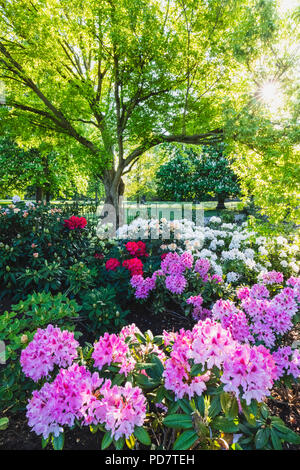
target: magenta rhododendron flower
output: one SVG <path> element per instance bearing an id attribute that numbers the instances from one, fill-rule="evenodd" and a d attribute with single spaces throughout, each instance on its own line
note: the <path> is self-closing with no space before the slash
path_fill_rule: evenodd
<path id="1" fill-rule="evenodd" d="M 194 270 L 199 273 L 204 282 L 207 282 L 208 278 L 207 274 L 210 268 L 210 263 L 208 259 L 204 258 L 200 258 L 196 261 L 195 265 Z"/>
<path id="2" fill-rule="evenodd" d="M 246 287 L 242 287 L 237 290 L 237 295 L 238 299 L 242 300 L 248 298 L 250 295 L 250 290 L 249 288 L 245 286 Z"/>
<path id="3" fill-rule="evenodd" d="M 166 288 L 175 294 L 182 294 L 185 289 L 187 285 L 187 281 L 183 275 L 176 274 L 172 275 L 166 276 L 165 281 Z"/>
<path id="4" fill-rule="evenodd" d="M 72 364 L 73 360 L 77 357 L 78 342 L 74 338 L 74 333 L 54 327 L 50 324 L 46 329 L 38 329 L 33 339 L 26 348 L 21 353 L 20 361 L 24 374 L 36 382 L 43 377 L 47 377 L 56 364 L 60 367 L 66 367 Z"/>
<path id="5" fill-rule="evenodd" d="M 145 243 L 141 241 L 136 242 L 132 241 L 134 242 L 128 242 L 125 246 L 127 250 L 132 256 L 136 257 L 140 257 L 144 256 L 146 257 L 150 256 L 146 253 L 146 245 Z"/>
<path id="6" fill-rule="evenodd" d="M 285 375 L 291 375 L 297 380 L 300 376 L 300 353 L 298 350 L 294 350 L 289 346 L 284 346 L 286 347 L 281 347 L 276 350 L 272 355 L 277 367 L 277 372 L 276 379 L 278 379 Z"/>
<path id="7" fill-rule="evenodd" d="M 118 259 L 114 258 L 110 258 L 110 259 L 106 261 L 105 267 L 107 271 L 113 270 L 111 271 L 113 271 L 118 267 L 120 266 L 120 261 Z"/>
<path id="8" fill-rule="evenodd" d="M 68 219 L 64 220 L 64 226 L 70 230 L 79 229 L 83 229 L 87 224 L 87 222 L 85 218 L 83 217 L 72 216 Z"/>
<path id="9" fill-rule="evenodd" d="M 155 279 L 149 277 L 144 279 L 142 275 L 138 274 L 136 274 L 132 276 L 131 281 L 131 285 L 136 289 L 135 292 L 135 297 L 138 299 L 143 299 L 147 298 L 151 290 L 155 289 Z"/>
<path id="10" fill-rule="evenodd" d="M 131 276 L 138 275 L 143 275 L 143 264 L 141 260 L 139 259 L 138 257 L 123 261 L 122 266 L 129 270 Z"/>

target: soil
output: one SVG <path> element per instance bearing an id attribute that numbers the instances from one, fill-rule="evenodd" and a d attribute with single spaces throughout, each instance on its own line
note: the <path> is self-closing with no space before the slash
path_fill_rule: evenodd
<path id="1" fill-rule="evenodd" d="M 9 411 L 4 415 L 9 418 L 9 427 L 4 431 L 0 431 L 0 450 L 41 450 L 41 438 L 35 435 L 28 426 L 25 411 L 12 414 Z M 272 398 L 267 400 L 267 404 L 270 408 L 273 415 L 279 416 L 289 428 L 300 434 L 299 393 L 300 386 L 297 385 L 289 389 L 273 389 L 272 394 Z M 172 331 L 177 331 L 181 328 L 190 329 L 193 324 L 186 318 L 176 318 L 170 314 L 162 316 L 158 315 L 154 315 L 147 311 L 132 310 L 127 317 L 127 324 L 134 323 L 143 333 L 149 329 L 156 335 L 161 334 L 163 330 Z M 101 441 L 102 437 L 100 433 L 92 434 L 88 427 L 83 429 L 75 428 L 74 431 L 66 428 L 64 450 L 99 450 L 101 447 Z M 300 450 L 300 446 L 286 444 L 284 449 L 295 450 Z M 51 451 L 52 447 L 49 443 L 46 448 Z"/>

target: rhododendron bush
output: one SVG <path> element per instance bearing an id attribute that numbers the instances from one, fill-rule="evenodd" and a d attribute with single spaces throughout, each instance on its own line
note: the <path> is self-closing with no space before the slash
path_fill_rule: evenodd
<path id="1" fill-rule="evenodd" d="M 290 233 L 288 237 L 278 236 L 262 236 L 256 233 L 249 225 L 247 221 L 240 225 L 236 223 L 224 223 L 220 217 L 211 217 L 206 225 L 201 223 L 197 225 L 190 220 L 185 219 L 169 221 L 165 219 L 147 219 L 138 218 L 129 224 L 119 228 L 116 235 L 120 239 L 141 240 L 152 245 L 159 245 L 161 252 L 176 251 L 180 254 L 184 251 L 191 251 L 195 257 L 206 258 L 210 261 L 212 268 L 217 275 L 224 276 L 225 281 L 237 285 L 244 282 L 252 282 L 261 272 L 274 270 L 282 272 L 285 277 L 296 276 L 299 271 L 299 258 L 300 250 L 298 232 Z"/>
<path id="2" fill-rule="evenodd" d="M 289 360 L 289 351 L 284 351 L 285 363 L 278 361 L 278 352 L 274 355 L 263 345 L 242 344 L 235 339 L 229 329 L 225 329 L 220 323 L 210 318 L 197 322 L 191 330 L 182 329 L 177 332 L 163 332 L 162 336 L 153 337 L 150 330 L 144 334 L 133 324 L 124 327 L 118 335 L 106 333 L 95 342 L 92 348 L 88 346 L 81 348 L 71 333 L 62 331 L 50 325 L 44 330 L 38 330 L 31 343 L 22 351 L 21 360 L 24 374 L 36 382 L 38 386 L 27 404 L 28 423 L 34 432 L 42 437 L 43 447 L 51 439 L 55 449 L 63 448 L 63 434 L 66 427 L 89 426 L 92 432 L 102 432 L 102 450 L 112 445 L 119 450 L 126 444 L 130 448 L 139 449 L 141 445 L 154 448 L 201 449 L 233 448 L 240 449 L 263 448 L 280 448 L 284 441 L 300 443 L 299 436 L 287 428 L 279 418 L 271 417 L 265 401 Z"/>

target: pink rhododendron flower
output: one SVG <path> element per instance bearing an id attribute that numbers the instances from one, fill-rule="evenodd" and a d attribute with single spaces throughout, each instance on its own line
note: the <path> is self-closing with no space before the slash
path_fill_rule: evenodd
<path id="1" fill-rule="evenodd" d="M 127 382 L 124 387 L 115 385 L 112 388 L 110 380 L 108 379 L 100 391 L 101 395 L 101 409 L 100 420 L 105 426 L 106 430 L 110 431 L 114 439 L 117 440 L 121 437 L 129 438 L 132 433 L 134 432 L 135 426 L 142 426 L 146 417 L 146 399 L 139 387 L 133 387 L 131 383 Z"/>
<path id="2" fill-rule="evenodd" d="M 106 332 L 94 345 L 94 350 L 92 354 L 92 358 L 94 359 L 94 364 L 100 371 L 105 364 L 109 366 L 113 363 L 117 363 L 120 367 L 120 373 L 124 373 L 125 376 L 134 369 L 136 363 L 133 357 L 131 356 L 129 347 L 127 343 L 125 343 L 124 339 L 114 334 L 110 334 Z"/>
<path id="3" fill-rule="evenodd" d="M 281 284 L 283 281 L 283 275 L 281 272 L 277 272 L 273 270 L 269 272 L 263 273 L 262 278 L 264 284 Z"/>
<path id="4" fill-rule="evenodd" d="M 94 416 L 91 417 L 91 413 L 95 411 L 99 402 L 94 393 L 101 385 L 103 380 L 99 378 L 98 373 L 91 374 L 85 367 L 74 364 L 67 369 L 61 369 L 53 382 L 47 383 L 38 391 L 34 391 L 32 397 L 29 401 L 27 407 L 28 426 L 32 427 L 36 434 L 41 435 L 46 439 L 51 433 L 57 437 L 63 430 L 63 426 L 73 426 L 75 419 L 83 419 L 88 425 L 92 422 L 96 422 Z"/>
<path id="5" fill-rule="evenodd" d="M 56 364 L 60 367 L 66 367 L 72 364 L 73 360 L 77 357 L 78 342 L 74 338 L 74 333 L 54 327 L 50 324 L 46 329 L 38 329 L 34 336 L 33 340 L 29 344 L 21 353 L 20 361 L 24 374 L 35 382 L 39 380 L 43 377 L 47 377 Z"/>
<path id="6" fill-rule="evenodd" d="M 238 397 L 244 398 L 249 406 L 252 399 L 262 402 L 266 396 L 270 394 L 274 379 L 276 378 L 276 366 L 271 354 L 263 345 L 250 347 L 248 344 L 240 345 L 237 343 L 236 347 L 225 359 L 223 365 L 223 373 L 220 380 L 225 384 L 224 391 L 228 392 L 232 392 Z M 242 395 L 240 392 L 240 387 L 242 390 Z"/>
<path id="7" fill-rule="evenodd" d="M 250 293 L 250 289 L 247 287 L 242 287 L 237 290 L 237 295 L 238 299 L 243 300 L 249 297 Z"/>
<path id="8" fill-rule="evenodd" d="M 221 324 L 216 322 L 209 318 L 204 321 L 199 321 L 194 327 L 192 331 L 194 338 L 189 355 L 189 357 L 193 359 L 196 364 L 201 364 L 209 369 L 216 365 L 219 369 L 228 355 L 234 348 L 236 342 L 234 341 L 230 332 L 222 327 Z"/>
<path id="9" fill-rule="evenodd" d="M 176 400 L 183 398 L 184 394 L 191 398 L 195 395 L 201 395 L 206 388 L 206 383 L 210 377 L 210 372 L 207 372 L 201 375 L 194 377 L 191 376 L 191 366 L 188 360 L 193 338 L 192 332 L 188 330 L 187 331 L 182 329 L 177 335 L 171 352 L 170 359 L 167 359 L 165 363 L 165 369 L 163 373 L 163 376 L 165 380 L 165 387 L 175 393 Z"/>

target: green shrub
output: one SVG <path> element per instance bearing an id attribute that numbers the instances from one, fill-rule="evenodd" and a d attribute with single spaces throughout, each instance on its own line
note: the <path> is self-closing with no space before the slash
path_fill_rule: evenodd
<path id="1" fill-rule="evenodd" d="M 28 382 L 21 370 L 19 360 L 21 351 L 32 339 L 35 333 L 38 328 L 45 328 L 49 324 L 60 326 L 74 332 L 74 320 L 78 315 L 80 307 L 75 301 L 70 299 L 61 293 L 55 296 L 48 293 L 41 292 L 30 295 L 26 299 L 11 307 L 11 312 L 6 311 L 0 317 L 0 340 L 4 342 L 5 346 L 5 364 L 0 365 L 0 406 L 1 410 L 10 409 L 14 411 L 25 407 L 27 398 L 32 390 L 32 384 Z M 76 333 L 76 337 L 80 336 L 80 333 Z"/>
<path id="2" fill-rule="evenodd" d="M 82 316 L 86 316 L 88 321 L 86 322 L 87 328 L 94 332 L 101 333 L 106 331 L 118 329 L 126 324 L 125 318 L 128 312 L 121 309 L 121 308 L 116 301 L 116 291 L 113 287 L 109 286 L 107 287 L 101 287 L 98 289 L 94 289 L 83 296 L 82 311 Z"/>

